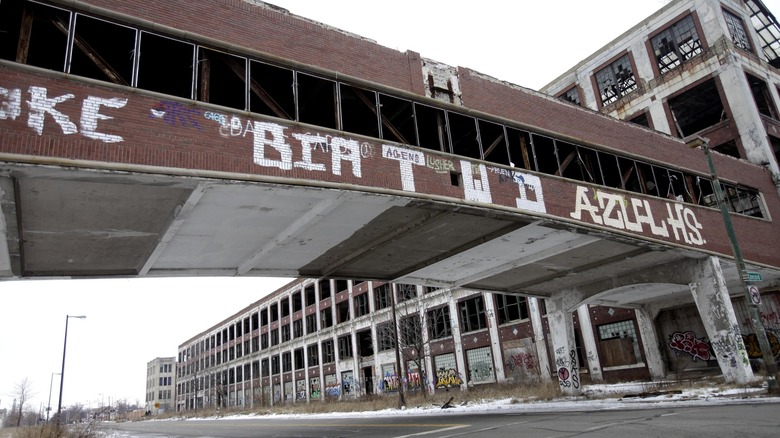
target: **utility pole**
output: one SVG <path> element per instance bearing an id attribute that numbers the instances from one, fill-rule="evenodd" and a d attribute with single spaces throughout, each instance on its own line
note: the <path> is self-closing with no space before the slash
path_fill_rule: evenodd
<path id="1" fill-rule="evenodd" d="M 709 140 L 698 135 L 684 138 L 684 140 L 688 146 L 694 148 L 701 145 L 707 160 L 715 196 L 722 215 L 727 234 L 732 247 L 742 289 L 745 295 L 746 303 L 749 310 L 752 325 L 755 331 L 763 357 L 767 374 L 767 385 L 769 394 L 780 394 L 780 388 L 778 388 L 777 375 L 778 369 L 760 315 L 757 304 L 753 302 L 747 283 L 748 275 L 740 247 L 723 194 L 709 146 Z"/>

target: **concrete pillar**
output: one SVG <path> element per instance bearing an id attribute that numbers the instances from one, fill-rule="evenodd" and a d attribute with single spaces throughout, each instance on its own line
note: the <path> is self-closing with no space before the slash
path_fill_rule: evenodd
<path id="1" fill-rule="evenodd" d="M 494 371 L 494 377 L 497 382 L 501 382 L 505 381 L 505 374 L 502 360 L 503 356 L 498 327 L 498 319 L 495 308 L 494 295 L 491 293 L 485 293 L 483 296 L 491 342 L 491 354 L 493 355 Z"/>
<path id="2" fill-rule="evenodd" d="M 534 342 L 536 349 L 537 356 L 540 373 L 540 377 L 542 381 L 551 382 L 552 369 L 549 360 L 549 354 L 547 348 L 546 339 L 543 328 L 541 310 L 538 298 L 528 298 L 529 312 L 532 325 Z"/>
<path id="3" fill-rule="evenodd" d="M 457 303 L 455 297 L 452 296 L 452 292 L 451 290 L 447 292 L 450 296 L 449 304 L 450 316 L 452 327 L 452 333 L 455 350 L 455 355 L 457 367 L 457 371 L 462 382 L 461 385 L 461 389 L 468 388 L 468 374 L 466 371 L 465 360 L 462 342 L 462 335 L 458 321 L 459 321 L 459 312 Z"/>
<path id="4" fill-rule="evenodd" d="M 715 356 L 726 382 L 746 383 L 755 379 L 750 365 L 748 357 L 728 292 L 719 259 L 715 257 L 709 257 L 697 265 L 693 272 L 697 282 L 689 284 L 712 349 L 711 354 Z"/>
<path id="5" fill-rule="evenodd" d="M 600 364 L 600 360 L 589 311 L 589 304 L 578 307 L 577 311 L 582 338 L 584 351 L 587 363 L 589 374 L 591 381 L 596 382 L 604 380 Z"/>
<path id="6" fill-rule="evenodd" d="M 548 320 L 554 353 L 554 365 L 557 371 L 558 382 L 563 393 L 567 395 L 580 395 L 581 389 L 579 371 L 579 364 L 577 358 L 573 319 L 571 313 L 573 309 L 571 305 L 574 292 L 570 291 L 562 291 L 547 300 Z"/>
<path id="7" fill-rule="evenodd" d="M 645 308 L 640 308 L 635 310 L 639 332 L 639 336 L 642 341 L 644 348 L 645 361 L 652 379 L 657 380 L 665 378 L 666 374 L 665 366 L 660 353 L 660 347 L 653 319 L 650 312 Z"/>

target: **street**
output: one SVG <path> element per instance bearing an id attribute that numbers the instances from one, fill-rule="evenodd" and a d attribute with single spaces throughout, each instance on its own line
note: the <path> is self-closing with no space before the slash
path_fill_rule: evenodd
<path id="1" fill-rule="evenodd" d="M 257 417 L 249 418 L 152 421 L 113 424 L 107 435 L 112 438 L 183 437 L 210 437 L 233 438 L 256 437 L 350 437 L 395 438 L 421 436 L 434 438 L 487 436 L 492 437 L 556 438 L 569 437 L 668 437 L 691 436 L 726 437 L 742 436 L 761 437 L 776 437 L 780 428 L 780 405 L 773 403 L 741 403 L 743 404 L 690 407 L 664 407 L 662 403 L 656 407 L 632 410 L 623 410 L 530 412 L 494 413 L 490 412 L 451 414 L 443 410 L 441 415 L 363 415 L 352 417 L 319 416 L 308 419 L 298 416 Z"/>

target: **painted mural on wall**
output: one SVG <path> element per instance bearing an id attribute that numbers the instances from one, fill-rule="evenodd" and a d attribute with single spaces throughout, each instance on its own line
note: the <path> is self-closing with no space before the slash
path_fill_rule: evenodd
<path id="1" fill-rule="evenodd" d="M 339 397 L 341 393 L 340 385 L 335 374 L 329 374 L 325 376 L 325 397 Z"/>
<path id="2" fill-rule="evenodd" d="M 444 368 L 436 370 L 436 379 L 435 388 L 449 388 L 458 387 L 463 384 L 462 378 L 458 372 L 454 369 L 445 369 Z"/>
<path id="3" fill-rule="evenodd" d="M 538 380 L 540 374 L 538 362 L 535 352 L 535 348 L 531 338 L 527 338 L 518 340 L 505 341 L 503 350 L 505 377 L 521 382 L 532 380 Z"/>

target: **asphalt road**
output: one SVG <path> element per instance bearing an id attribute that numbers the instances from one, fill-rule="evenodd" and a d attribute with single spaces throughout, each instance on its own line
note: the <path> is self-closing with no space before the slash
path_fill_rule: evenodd
<path id="1" fill-rule="evenodd" d="M 403 415 L 345 418 L 320 417 L 316 418 L 290 417 L 285 418 L 263 417 L 240 419 L 153 421 L 113 424 L 108 432 L 110 438 L 197 437 L 221 438 L 298 437 L 392 438 L 411 437 L 439 438 L 450 437 L 521 437 L 525 438 L 602 437 L 638 438 L 645 437 L 776 437 L 780 436 L 780 404 L 773 403 L 743 404 L 690 407 L 660 407 L 635 410 L 609 410 L 582 412 L 482 413 L 427 415 L 421 416 Z"/>

